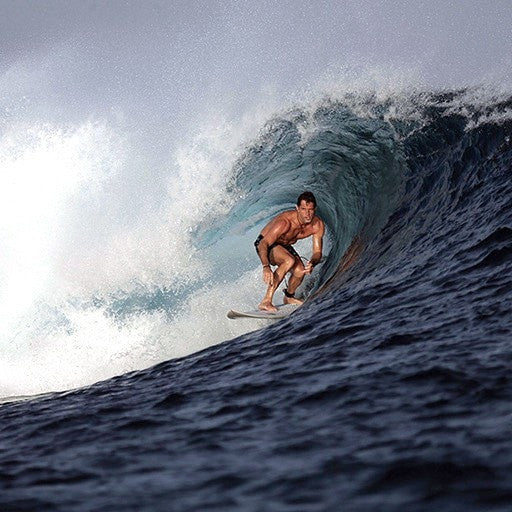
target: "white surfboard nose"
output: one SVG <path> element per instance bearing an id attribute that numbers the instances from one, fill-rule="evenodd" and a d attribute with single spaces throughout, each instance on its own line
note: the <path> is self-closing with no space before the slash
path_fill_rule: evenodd
<path id="1" fill-rule="evenodd" d="M 231 310 L 227 313 L 227 317 L 231 319 L 250 318 L 273 320 L 285 318 L 295 311 L 300 306 L 293 304 L 285 304 L 277 306 L 278 312 L 271 312 L 259 310 L 243 311 Z"/>

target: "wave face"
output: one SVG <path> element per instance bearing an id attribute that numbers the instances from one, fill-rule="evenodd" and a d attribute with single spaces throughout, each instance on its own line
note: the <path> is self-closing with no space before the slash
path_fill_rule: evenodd
<path id="1" fill-rule="evenodd" d="M 374 510 L 437 510 L 441 509 L 506 510 L 512 498 L 509 443 L 512 385 L 509 377 L 512 285 L 512 143 L 512 98 L 474 97 L 472 90 L 425 94 L 381 100 L 371 95 L 328 99 L 271 119 L 221 180 L 195 178 L 210 195 L 204 210 L 194 194 L 197 211 L 177 224 L 187 227 L 187 246 L 201 258 L 200 272 L 189 282 L 103 293 L 71 306 L 84 323 L 108 319 L 122 338 L 144 330 L 143 340 L 159 339 L 150 348 L 174 359 L 78 390 L 3 405 L 0 409 L 3 447 L 0 457 L 3 508 L 49 510 L 170 510 Z M 291 205 L 304 188 L 315 192 L 328 229 L 325 262 L 303 287 L 312 299 L 290 318 L 255 331 L 263 323 L 245 324 L 243 335 L 183 358 L 165 349 L 165 339 L 173 346 L 195 342 L 189 353 L 236 335 L 222 317 L 233 303 L 253 305 L 264 291 L 252 242 L 267 219 Z M 186 263 L 178 263 L 174 270 L 185 276 Z M 71 324 L 57 307 L 64 330 Z M 307 257 L 309 244 L 299 244 L 299 252 Z"/>

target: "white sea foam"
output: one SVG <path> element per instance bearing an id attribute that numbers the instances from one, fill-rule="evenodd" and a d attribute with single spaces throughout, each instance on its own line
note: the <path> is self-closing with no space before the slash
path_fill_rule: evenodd
<path id="1" fill-rule="evenodd" d="M 252 320 L 234 322 L 226 318 L 226 303 L 237 304 L 242 308 L 254 307 L 250 299 L 260 291 L 260 273 L 252 271 L 243 275 L 233 283 L 227 283 L 205 289 L 195 294 L 182 304 L 173 317 L 162 311 L 144 312 L 126 317 L 122 322 L 109 315 L 105 308 L 88 306 L 81 307 L 61 306 L 59 313 L 62 322 L 31 332 L 30 340 L 25 337 L 28 332 L 20 332 L 12 341 L 8 351 L 3 345 L 0 366 L 0 396 L 12 396 L 34 394 L 57 390 L 72 389 L 133 370 L 143 368 L 162 361 L 186 355 L 265 325 L 264 321 Z"/>
<path id="2" fill-rule="evenodd" d="M 201 224 L 207 226 L 226 213 L 238 194 L 226 189 L 241 143 L 228 122 L 217 120 L 176 151 L 168 163 L 168 175 L 133 166 L 131 162 L 134 152 L 127 139 L 106 123 L 86 122 L 79 126 L 62 128 L 54 125 L 13 126 L 0 140 L 2 219 L 0 305 L 3 320 L 0 335 L 0 395 L 23 395 L 75 388 L 168 359 L 185 355 L 261 326 L 257 321 L 234 322 L 225 318 L 229 307 L 253 308 L 263 290 L 260 274 L 249 271 L 225 281 L 216 279 L 208 250 L 197 251 L 192 241 L 193 231 Z M 148 295 L 168 288 L 184 292 L 179 302 L 145 310 L 143 306 L 115 315 L 111 306 L 121 297 L 128 300 L 131 294 Z M 159 186 L 144 190 L 138 185 L 146 179 L 160 179 Z M 250 242 L 243 251 L 251 251 Z M 254 268 L 259 267 L 254 256 Z"/>
<path id="3" fill-rule="evenodd" d="M 1 286 L 0 291 L 0 308 L 3 318 L 8 320 L 28 307 L 49 285 L 57 252 L 63 235 L 62 231 L 68 200 L 87 184 L 88 190 L 98 190 L 110 176 L 118 171 L 117 150 L 105 126 L 86 123 L 74 129 L 64 129 L 47 126 L 17 126 L 4 134 L 0 141 L 0 165 L 2 169 L 0 189 L 0 224 L 2 249 L 0 255 Z"/>

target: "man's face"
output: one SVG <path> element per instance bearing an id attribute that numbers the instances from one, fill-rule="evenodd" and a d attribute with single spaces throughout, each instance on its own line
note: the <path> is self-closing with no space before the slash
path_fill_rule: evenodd
<path id="1" fill-rule="evenodd" d="M 298 212 L 300 223 L 307 224 L 311 223 L 315 214 L 315 208 L 314 203 L 310 202 L 306 202 L 305 200 L 301 200 L 300 204 L 296 208 Z"/>

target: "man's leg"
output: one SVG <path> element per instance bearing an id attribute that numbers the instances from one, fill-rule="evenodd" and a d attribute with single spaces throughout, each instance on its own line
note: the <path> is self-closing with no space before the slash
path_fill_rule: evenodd
<path id="1" fill-rule="evenodd" d="M 295 257 L 294 261 L 294 265 L 291 271 L 292 273 L 290 277 L 286 291 L 288 292 L 288 295 L 293 295 L 302 282 L 304 278 L 304 272 L 305 268 L 300 258 Z M 301 305 L 304 301 L 301 300 L 294 297 L 290 297 L 285 294 L 284 301 L 285 304 L 294 304 Z"/>
<path id="2" fill-rule="evenodd" d="M 295 266 L 295 258 L 285 249 L 281 246 L 275 246 L 270 253 L 270 259 L 272 264 L 277 266 L 277 268 L 274 272 L 274 277 L 273 284 L 268 286 L 266 293 L 259 306 L 260 310 L 270 311 L 274 312 L 278 310 L 272 303 L 274 294 L 287 273 Z"/>

